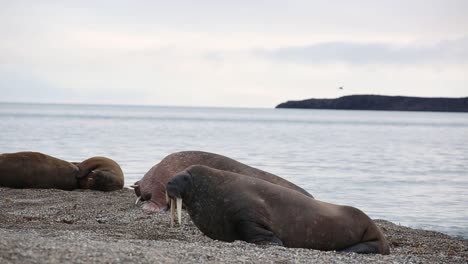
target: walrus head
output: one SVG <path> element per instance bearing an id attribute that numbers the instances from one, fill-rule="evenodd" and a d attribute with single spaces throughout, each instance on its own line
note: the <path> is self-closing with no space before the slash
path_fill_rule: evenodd
<path id="1" fill-rule="evenodd" d="M 168 207 L 168 204 L 164 203 L 160 203 L 159 200 L 155 200 L 151 198 L 153 198 L 152 192 L 150 191 L 155 191 L 147 188 L 143 188 L 144 186 L 148 186 L 149 185 L 144 185 L 142 186 L 139 180 L 132 185 L 129 186 L 134 189 L 135 194 L 137 197 L 135 204 L 136 206 L 140 201 L 144 203 L 143 204 L 142 207 L 145 212 L 149 214 L 158 212 L 167 211 Z M 165 192 L 166 191 L 162 191 L 162 195 L 164 198 Z"/>
<path id="2" fill-rule="evenodd" d="M 189 187 L 192 182 L 192 175 L 186 170 L 175 176 L 172 180 L 168 182 L 166 189 L 166 200 L 170 207 L 170 215 L 171 227 L 174 225 L 175 209 L 177 209 L 178 222 L 181 224 L 181 211 L 182 207 L 183 199 L 188 194 L 187 191 Z"/>

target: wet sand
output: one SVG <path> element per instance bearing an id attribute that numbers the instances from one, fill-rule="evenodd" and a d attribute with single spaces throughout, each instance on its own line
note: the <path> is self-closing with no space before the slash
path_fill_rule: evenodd
<path id="1" fill-rule="evenodd" d="M 306 249 L 294 249 L 275 246 L 258 246 L 239 241 L 228 243 L 213 240 L 203 235 L 193 224 L 184 211 L 182 226 L 170 227 L 168 214 L 159 214 L 149 215 L 143 212 L 140 207 L 134 204 L 136 198 L 132 190 L 126 189 L 109 193 L 85 190 L 70 191 L 35 189 L 18 189 L 0 188 L 0 263 L 164 263 L 293 263 L 468 263 L 468 240 L 461 240 L 436 232 L 413 229 L 382 220 L 375 220 L 386 236 L 391 246 L 391 254 L 386 256 L 328 252 Z"/>

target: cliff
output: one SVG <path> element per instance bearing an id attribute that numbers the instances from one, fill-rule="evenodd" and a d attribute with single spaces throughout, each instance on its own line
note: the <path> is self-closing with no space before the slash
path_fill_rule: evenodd
<path id="1" fill-rule="evenodd" d="M 309 99 L 297 101 L 287 101 L 276 106 L 276 108 L 291 108 L 314 109 L 330 109 L 353 110 L 374 110 L 397 111 L 425 111 L 448 112 L 468 112 L 468 97 L 460 98 L 430 98 L 416 97 L 394 96 L 364 95 L 351 95 L 333 99 Z"/>

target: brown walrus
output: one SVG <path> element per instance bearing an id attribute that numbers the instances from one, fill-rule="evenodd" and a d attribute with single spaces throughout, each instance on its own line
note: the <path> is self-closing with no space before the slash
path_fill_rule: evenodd
<path id="1" fill-rule="evenodd" d="M 222 170 L 234 172 L 257 178 L 292 189 L 312 198 L 314 197 L 303 189 L 296 185 L 278 176 L 249 166 L 227 157 L 217 154 L 199 151 L 184 151 L 171 154 L 167 156 L 149 170 L 140 181 L 136 182 L 133 186 L 137 197 L 137 204 L 139 200 L 146 201 L 142 208 L 149 212 L 158 212 L 167 208 L 167 203 L 165 197 L 165 193 L 167 182 L 177 173 L 192 165 L 203 165 Z"/>
<path id="2" fill-rule="evenodd" d="M 92 157 L 78 164 L 79 172 L 77 177 L 80 185 L 80 188 L 85 189 L 91 189 L 105 191 L 110 191 L 122 189 L 124 185 L 124 176 L 123 172 L 118 164 L 114 160 L 104 157 Z"/>
<path id="3" fill-rule="evenodd" d="M 15 188 L 53 188 L 65 190 L 71 190 L 79 188 L 77 177 L 78 176 L 79 168 L 75 165 L 69 162 L 38 152 L 19 152 L 17 153 L 6 153 L 0 155 L 0 186 Z"/>
<path id="4" fill-rule="evenodd" d="M 194 223 L 204 234 L 213 239 L 225 241 L 243 240 L 250 243 L 279 245 L 296 248 L 308 248 L 320 250 L 334 250 L 348 252 L 389 254 L 389 246 L 381 231 L 368 216 L 358 209 L 348 206 L 342 206 L 315 200 L 290 189 L 252 177 L 199 165 L 193 165 L 174 177 L 167 185 L 167 194 L 171 201 L 171 210 L 177 197 L 179 203 L 184 205 Z"/>
<path id="5" fill-rule="evenodd" d="M 123 174 L 118 164 L 108 158 L 98 157 L 94 157 L 79 163 L 77 162 L 73 163 L 63 160 L 38 152 L 19 152 L 15 153 L 10 153 L 0 154 L 0 186 L 15 188 L 53 188 L 65 190 L 84 189 L 89 189 L 107 191 L 117 190 L 123 188 Z"/>

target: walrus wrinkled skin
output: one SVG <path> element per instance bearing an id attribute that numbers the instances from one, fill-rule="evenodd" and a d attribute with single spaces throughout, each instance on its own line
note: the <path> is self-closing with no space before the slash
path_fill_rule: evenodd
<path id="1" fill-rule="evenodd" d="M 174 177 L 167 185 L 167 194 L 171 200 L 180 198 L 195 225 L 209 238 L 225 241 L 243 240 L 250 243 L 279 245 L 296 248 L 307 248 L 321 250 L 334 250 L 348 252 L 389 254 L 389 246 L 381 231 L 368 216 L 358 209 L 352 207 L 336 205 L 316 200 L 284 187 L 255 178 L 202 166 L 196 165 L 188 168 Z"/>
<path id="2" fill-rule="evenodd" d="M 79 172 L 77 177 L 79 182 L 80 188 L 85 189 L 89 189 L 105 191 L 110 191 L 119 190 L 123 188 L 124 184 L 124 175 L 122 170 L 120 166 L 114 160 L 104 157 L 92 157 L 78 164 Z"/>
<path id="3" fill-rule="evenodd" d="M 119 165 L 113 160 L 103 157 L 94 157 L 81 162 L 70 162 L 63 160 L 38 152 L 19 152 L 17 153 L 6 153 L 0 155 L 0 186 L 15 188 L 52 188 L 65 190 L 84 189 L 89 189 L 105 191 L 110 191 L 122 189 L 124 184 L 124 178 L 123 173 Z"/>
<path id="4" fill-rule="evenodd" d="M 20 152 L 16 153 L 6 153 L 0 155 L 0 186 L 15 188 L 53 188 L 65 190 L 71 190 L 79 188 L 79 184 L 77 179 L 79 168 L 75 165 L 69 162 L 44 154 L 37 152 Z"/>
<path id="5" fill-rule="evenodd" d="M 227 157 L 213 153 L 198 151 L 184 151 L 171 154 L 167 156 L 149 170 L 140 181 L 131 186 L 135 188 L 135 193 L 138 198 L 137 201 L 146 201 L 143 205 L 143 209 L 149 213 L 156 212 L 167 209 L 167 203 L 165 197 L 165 192 L 167 183 L 174 175 L 192 165 L 203 165 L 222 170 L 234 172 L 257 178 L 292 189 L 312 198 L 314 197 L 303 189 L 296 185 L 278 176 L 249 166 Z"/>

